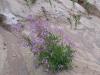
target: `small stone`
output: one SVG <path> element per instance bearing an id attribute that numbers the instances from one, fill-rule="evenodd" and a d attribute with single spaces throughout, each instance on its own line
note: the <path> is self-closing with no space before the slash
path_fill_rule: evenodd
<path id="1" fill-rule="evenodd" d="M 4 46 L 3 50 L 7 49 L 5 48 Z"/>
<path id="2" fill-rule="evenodd" d="M 5 46 L 8 44 L 4 43 L 4 47 Z"/>

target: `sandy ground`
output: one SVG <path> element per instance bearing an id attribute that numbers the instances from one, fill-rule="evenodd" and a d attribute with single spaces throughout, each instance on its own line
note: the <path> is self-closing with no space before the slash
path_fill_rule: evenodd
<path id="1" fill-rule="evenodd" d="M 7 31 L 2 28 L 0 28 L 0 34 L 5 42 L 0 41 L 1 45 L 0 45 L 1 47 L 0 51 L 1 55 L 0 53 L 1 58 L 0 56 L 0 64 L 1 62 L 0 66 L 1 64 L 0 69 L 0 75 L 31 75 L 32 69 L 32 54 L 29 49 L 23 47 L 21 43 L 20 42 L 22 41 L 18 40 L 18 38 L 11 33 Z M 3 45 L 7 46 L 6 47 L 2 46 Z M 27 62 L 30 61 L 30 63 Z M 29 68 L 27 68 L 28 65 Z M 1 48 L 3 47 L 3 49 Z M 7 47 L 7 51 L 6 49 Z"/>
<path id="2" fill-rule="evenodd" d="M 60 72 L 61 73 L 57 73 L 57 75 L 100 75 L 100 28 L 99 23 L 100 25 L 100 19 L 94 16 L 90 16 L 92 17 L 92 19 L 88 19 L 87 16 L 82 16 L 80 23 L 77 28 L 77 30 L 71 29 L 69 24 L 64 17 L 60 16 L 56 18 L 58 19 L 54 19 L 50 17 L 50 21 L 51 25 L 49 27 L 50 30 L 54 32 L 56 32 L 57 29 L 63 30 L 63 37 L 64 37 L 68 36 L 72 41 L 75 45 L 76 52 L 75 53 L 73 63 L 73 70 Z M 30 48 L 27 48 L 23 47 L 21 43 L 24 41 L 21 39 L 20 38 L 22 37 L 17 37 L 15 36 L 11 33 L 7 31 L 2 28 L 0 28 L 0 75 L 48 75 L 49 73 L 44 72 L 42 68 L 41 67 L 36 69 L 34 63 L 35 58 L 34 57 L 29 49 Z M 29 11 L 31 15 L 33 11 L 34 15 L 35 15 L 41 11 L 41 6 L 45 6 L 49 13 L 54 13 L 54 9 L 49 6 L 50 5 L 45 3 L 40 5 L 41 1 L 37 1 L 37 5 L 34 5 L 31 11 L 31 13 L 25 5 L 21 5 L 23 4 L 23 1 L 19 0 L 13 0 L 9 2 L 9 0 L 0 0 L 1 1 L 0 3 L 1 3 L 0 7 L 8 8 L 10 7 L 9 11 L 10 10 L 12 10 L 14 13 L 25 17 L 28 13 Z M 57 12 L 55 13 L 60 13 L 58 10 L 60 10 L 60 6 L 58 5 Z M 5 3 L 6 1 L 9 5 L 9 7 L 4 7 L 6 3 Z M 69 5 L 68 8 L 70 8 L 70 1 L 69 4 L 67 3 Z M 66 12 L 67 15 L 67 9 L 66 11 L 62 11 L 62 12 Z M 57 33 L 62 35 L 62 32 Z M 21 1 L 19 4 L 18 1 Z M 6 45 L 4 44 L 5 42 L 6 44 Z M 22 12 L 24 11 L 25 13 Z M 3 2 L 3 6 L 2 4 Z M 52 75 L 51 73 L 50 75 Z M 51 9 L 48 9 L 49 8 Z M 24 10 L 21 10 L 22 9 Z"/>

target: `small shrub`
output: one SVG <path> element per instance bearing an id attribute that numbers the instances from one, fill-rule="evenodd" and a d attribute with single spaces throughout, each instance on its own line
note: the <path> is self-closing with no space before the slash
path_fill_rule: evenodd
<path id="1" fill-rule="evenodd" d="M 72 49 L 69 45 L 59 44 L 60 40 L 58 37 L 53 34 L 49 33 L 45 38 L 45 49 L 39 53 L 39 57 L 38 57 L 41 64 L 42 64 L 49 70 L 53 72 L 57 72 L 65 69 L 68 69 L 72 67 L 72 63 L 73 51 Z"/>
<path id="2" fill-rule="evenodd" d="M 77 27 L 80 21 L 81 17 L 81 15 L 75 14 L 71 15 L 70 15 L 69 19 L 68 17 L 67 19 L 71 26 L 71 30 L 72 29 L 73 23 L 72 23 L 74 20 L 75 29 L 77 29 Z"/>
<path id="3" fill-rule="evenodd" d="M 73 2 L 73 6 L 75 6 L 75 2 L 77 2 L 77 0 L 70 0 Z"/>
<path id="4" fill-rule="evenodd" d="M 52 4 L 51 0 L 49 0 L 50 5 L 52 6 Z"/>
<path id="5" fill-rule="evenodd" d="M 33 4 L 37 1 L 35 0 L 25 0 L 25 2 L 26 2 L 29 7 L 31 3 L 32 4 Z"/>
<path id="6" fill-rule="evenodd" d="M 85 8 L 88 14 L 89 14 L 91 10 L 90 11 L 91 5 L 87 0 L 85 1 L 84 2 L 83 7 Z"/>
<path id="7" fill-rule="evenodd" d="M 72 24 L 71 15 L 69 19 L 68 17 L 67 19 L 71 26 L 71 30 L 72 28 Z"/>
<path id="8" fill-rule="evenodd" d="M 75 28 L 76 30 L 77 26 L 79 23 L 81 16 L 82 15 L 73 15 L 73 18 L 75 22 Z"/>
<path id="9" fill-rule="evenodd" d="M 63 42 L 62 44 L 59 38 L 53 34 L 49 32 L 48 32 L 47 28 L 48 24 L 47 26 L 48 23 L 45 21 L 39 19 L 35 20 L 32 22 L 31 21 L 32 25 L 30 25 L 31 29 L 29 30 L 33 33 L 29 34 L 32 36 L 32 39 L 25 38 L 27 39 L 25 40 L 27 40 L 29 44 L 27 44 L 31 47 L 32 51 L 37 58 L 37 60 L 40 62 L 36 64 L 38 64 L 41 65 L 39 64 L 43 65 L 44 68 L 46 68 L 46 70 L 54 72 L 57 72 L 62 70 L 71 68 L 72 66 L 72 62 L 73 52 L 72 48 L 68 45 L 64 45 Z M 35 38 L 35 33 L 36 34 L 39 34 L 37 35 L 36 36 Z"/>

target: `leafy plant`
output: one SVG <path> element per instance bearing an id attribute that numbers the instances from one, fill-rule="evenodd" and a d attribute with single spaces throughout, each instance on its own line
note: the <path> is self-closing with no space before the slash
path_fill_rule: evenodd
<path id="1" fill-rule="evenodd" d="M 90 6 L 88 2 L 85 4 L 85 8 L 88 14 L 90 13 Z"/>
<path id="2" fill-rule="evenodd" d="M 49 0 L 50 5 L 52 6 L 52 4 L 51 0 Z"/>
<path id="3" fill-rule="evenodd" d="M 75 22 L 75 29 L 76 29 L 81 17 L 81 15 L 73 15 L 73 18 Z"/>
<path id="4" fill-rule="evenodd" d="M 89 16 L 90 13 L 91 15 L 91 12 L 93 9 L 96 10 L 94 9 L 98 10 L 95 6 L 88 2 L 88 0 L 70 0 L 73 2 L 73 6 L 75 2 L 76 2 L 85 8 Z"/>
<path id="5" fill-rule="evenodd" d="M 77 28 L 77 27 L 80 21 L 81 17 L 81 15 L 80 15 L 72 14 L 74 15 L 70 15 L 69 19 L 68 17 L 67 19 L 71 26 L 71 29 L 73 24 L 72 21 L 74 21 L 75 25 L 74 23 L 75 27 L 76 30 Z"/>
<path id="6" fill-rule="evenodd" d="M 25 0 L 28 6 L 31 4 L 33 4 L 37 1 L 35 0 Z"/>
<path id="7" fill-rule="evenodd" d="M 38 65 L 39 64 L 40 66 L 40 64 L 44 66 L 44 67 L 50 71 L 55 72 L 57 72 L 65 69 L 69 69 L 73 66 L 72 65 L 73 49 L 69 46 L 71 45 L 66 45 L 62 43 L 61 42 L 59 38 L 52 33 L 48 32 L 47 27 L 47 22 L 46 22 L 42 20 L 34 20 L 32 23 L 32 20 L 29 21 L 33 24 L 29 26 L 31 27 L 30 31 L 33 33 L 29 34 L 32 36 L 31 40 L 27 38 L 24 38 L 28 41 L 30 48 L 31 46 L 32 51 L 34 54 L 35 55 L 36 55 L 39 61 Z M 35 37 L 35 34 L 39 34 L 37 35 Z M 29 18 L 31 19 L 31 17 Z"/>
<path id="8" fill-rule="evenodd" d="M 66 69 L 68 69 L 72 67 L 72 63 L 73 51 L 71 47 L 69 45 L 59 44 L 60 39 L 58 37 L 51 33 L 49 33 L 45 38 L 45 44 L 46 48 L 42 51 L 40 52 L 38 57 L 40 62 L 41 63 L 45 66 L 47 66 L 45 67 L 51 71 L 55 72 L 60 71 Z"/>
<path id="9" fill-rule="evenodd" d="M 75 2 L 77 2 L 77 0 L 70 0 L 73 2 L 73 6 L 75 6 Z"/>
<path id="10" fill-rule="evenodd" d="M 72 24 L 71 15 L 69 19 L 68 17 L 67 19 L 71 26 L 71 30 L 72 28 Z"/>

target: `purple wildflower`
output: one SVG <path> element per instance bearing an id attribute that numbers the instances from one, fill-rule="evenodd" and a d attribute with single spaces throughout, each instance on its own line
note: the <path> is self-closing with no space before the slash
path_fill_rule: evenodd
<path id="1" fill-rule="evenodd" d="M 39 37 L 35 38 L 32 42 L 32 49 L 34 52 L 38 52 L 44 49 L 44 44 L 45 42 L 43 38 L 40 38 Z"/>
<path id="2" fill-rule="evenodd" d="M 73 41 L 70 37 L 65 35 L 63 39 L 63 43 L 67 44 L 68 45 L 69 45 L 74 48 L 75 47 L 76 47 Z"/>
<path id="3" fill-rule="evenodd" d="M 32 15 L 30 15 L 26 18 L 31 22 L 33 21 L 33 19 Z"/>
<path id="4" fill-rule="evenodd" d="M 47 29 L 48 22 L 45 20 L 43 20 L 39 18 L 35 19 L 32 18 L 32 15 L 30 15 L 26 18 L 28 19 L 30 23 L 29 27 L 31 34 L 30 33 L 31 41 L 32 41 L 31 44 L 31 48 L 34 54 L 35 53 L 36 53 L 42 50 L 44 50 L 44 46 L 45 42 L 44 37 L 48 34 Z"/>
<path id="5" fill-rule="evenodd" d="M 20 23 L 15 24 L 11 25 L 11 27 L 12 31 L 16 31 L 19 32 L 22 28 L 22 24 Z"/>

